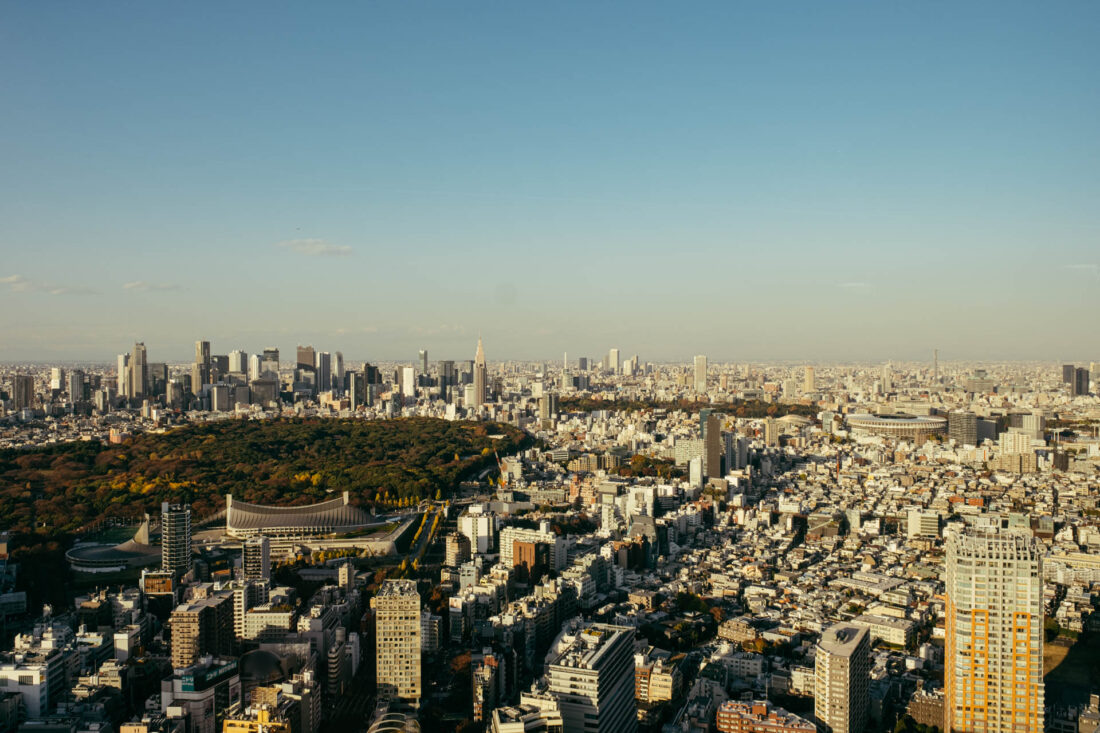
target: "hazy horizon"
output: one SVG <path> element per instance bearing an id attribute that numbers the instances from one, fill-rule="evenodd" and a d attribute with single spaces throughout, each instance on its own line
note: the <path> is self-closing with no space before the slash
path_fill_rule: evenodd
<path id="1" fill-rule="evenodd" d="M 197 338 L 211 340 L 217 353 L 277 345 L 286 357 L 298 342 L 370 361 L 411 361 L 422 347 L 432 359 L 472 359 L 479 331 L 490 361 L 602 356 L 611 346 L 647 361 L 680 361 L 702 352 L 715 361 L 929 361 L 936 347 L 943 361 L 1100 360 L 1100 334 L 1093 323 L 1100 303 L 1100 98 L 1094 76 L 1100 61 L 1100 5 L 803 3 L 778 5 L 729 3 L 357 4 L 319 5 L 7 3 L 0 10 L 0 90 L 6 103 L 0 128 L 0 361 L 106 361 L 144 340 L 152 361 L 187 361 Z"/>

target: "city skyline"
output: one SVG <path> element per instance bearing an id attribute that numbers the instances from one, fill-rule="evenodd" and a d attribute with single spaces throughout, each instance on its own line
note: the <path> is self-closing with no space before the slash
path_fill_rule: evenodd
<path id="1" fill-rule="evenodd" d="M 1038 7 L 972 3 L 950 11 L 850 3 L 783 8 L 704 3 L 685 14 L 659 5 L 519 7 L 417 9 L 377 5 L 317 9 L 219 8 L 216 18 L 123 2 L 109 7 L 6 5 L 0 62 L 23 71 L 4 82 L 11 113 L 0 120 L 0 148 L 13 175 L 0 176 L 0 360 L 111 358 L 117 341 L 160 341 L 162 353 L 186 353 L 198 322 L 211 341 L 291 344 L 354 337 L 379 358 L 405 357 L 434 336 L 433 350 L 457 356 L 479 332 L 509 358 L 542 358 L 561 351 L 596 354 L 617 340 L 662 361 L 704 352 L 714 359 L 921 359 L 933 346 L 964 359 L 1065 358 L 1100 346 L 1074 324 L 1100 302 L 1095 173 L 1097 97 L 1090 93 L 1100 8 L 1081 2 L 1054 14 Z"/>

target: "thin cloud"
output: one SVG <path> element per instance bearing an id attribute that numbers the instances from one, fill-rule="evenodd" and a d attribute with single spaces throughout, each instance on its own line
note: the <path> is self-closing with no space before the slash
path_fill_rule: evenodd
<path id="1" fill-rule="evenodd" d="M 158 292 L 179 290 L 179 285 L 168 283 L 151 283 L 139 280 L 123 284 L 123 289 L 138 292 Z"/>
<path id="2" fill-rule="evenodd" d="M 1090 272 L 1100 278 L 1100 265 L 1093 263 L 1078 263 L 1063 265 L 1063 269 L 1078 271 Z"/>
<path id="3" fill-rule="evenodd" d="M 353 248 L 347 245 L 336 245 L 329 243 L 322 239 L 312 238 L 308 239 L 296 239 L 279 242 L 276 246 L 288 249 L 299 254 L 316 257 L 346 256 L 352 254 Z"/>
<path id="4" fill-rule="evenodd" d="M 8 285 L 10 290 L 17 292 L 25 292 L 34 289 L 33 284 L 26 278 L 17 274 L 0 278 L 0 284 Z"/>
<path id="5" fill-rule="evenodd" d="M 51 295 L 86 295 L 95 294 L 96 290 L 83 286 L 62 286 L 49 283 L 33 281 L 21 275 L 16 274 L 0 278 L 0 284 L 7 285 L 12 292 L 39 292 Z"/>

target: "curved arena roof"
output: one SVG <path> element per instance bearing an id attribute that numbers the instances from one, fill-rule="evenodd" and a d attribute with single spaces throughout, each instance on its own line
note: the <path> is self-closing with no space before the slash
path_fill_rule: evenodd
<path id="1" fill-rule="evenodd" d="M 234 500 L 231 494 L 226 496 L 226 531 L 229 535 L 242 537 L 256 534 L 273 535 L 318 535 L 350 532 L 374 524 L 375 520 L 367 512 L 349 504 L 348 492 L 344 492 L 340 497 L 313 505 L 280 507 L 251 504 Z"/>
<path id="2" fill-rule="evenodd" d="M 945 418 L 937 416 L 916 416 L 899 413 L 895 414 L 853 414 L 846 419 L 850 429 L 875 434 L 911 438 L 917 438 L 934 433 L 942 433 L 946 428 L 947 422 Z"/>
<path id="3" fill-rule="evenodd" d="M 95 544 L 77 544 L 66 552 L 66 558 L 73 569 L 79 572 L 108 572 L 149 566 L 161 562 L 161 548 L 150 544 L 149 533 L 149 521 L 147 517 L 133 538 L 117 545 Z"/>

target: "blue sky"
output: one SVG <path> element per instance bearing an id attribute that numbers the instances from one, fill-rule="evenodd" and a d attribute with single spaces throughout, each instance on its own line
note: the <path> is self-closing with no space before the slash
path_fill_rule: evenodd
<path id="1" fill-rule="evenodd" d="M 606 3 L 602 2 L 104 3 L 27 1 L 0 7 L 0 360 L 107 358 L 142 338 L 153 358 L 188 359 L 195 339 L 210 338 L 216 352 L 311 343 L 354 359 L 412 358 L 423 347 L 435 358 L 471 358 L 479 330 L 491 359 L 596 355 L 613 346 L 655 361 L 706 353 L 714 360 L 919 358 L 938 346 L 943 359 L 1097 358 L 1100 296 L 1100 3 Z"/>

